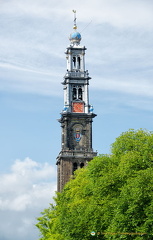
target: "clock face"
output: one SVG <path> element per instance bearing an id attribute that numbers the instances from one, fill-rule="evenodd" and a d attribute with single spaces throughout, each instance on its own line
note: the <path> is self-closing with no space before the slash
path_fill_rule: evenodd
<path id="1" fill-rule="evenodd" d="M 85 112 L 84 111 L 84 103 L 82 102 L 73 102 L 72 107 L 72 112 L 81 113 Z"/>

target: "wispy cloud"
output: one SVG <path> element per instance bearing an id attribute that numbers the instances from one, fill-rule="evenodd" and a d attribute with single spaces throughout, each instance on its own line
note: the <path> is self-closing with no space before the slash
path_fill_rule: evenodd
<path id="1" fill-rule="evenodd" d="M 126 81 L 121 80 L 123 79 L 111 79 L 97 78 L 96 81 L 98 81 L 99 85 L 99 90 L 110 91 L 112 91 L 120 93 L 131 94 L 137 96 L 147 96 L 153 98 L 153 82 L 146 79 L 145 80 L 139 79 L 135 79 L 128 81 L 128 79 L 126 79 Z M 94 89 L 94 86 L 93 87 Z"/>
<path id="2" fill-rule="evenodd" d="M 66 68 L 66 62 L 63 51 L 68 44 L 68 36 L 71 31 L 73 16 L 70 11 L 75 7 L 77 9 L 78 23 L 80 22 L 80 30 L 85 26 L 88 21 L 92 19 L 92 24 L 82 32 L 83 37 L 82 44 L 86 44 L 89 49 L 87 61 L 89 68 L 89 72 L 93 73 L 97 79 L 94 86 L 99 89 L 99 76 L 107 77 L 111 83 L 111 90 L 117 91 L 117 85 L 121 91 L 135 93 L 131 91 L 133 84 L 136 86 L 139 80 L 139 92 L 141 96 L 141 91 L 148 76 L 147 70 L 152 67 L 153 62 L 152 51 L 152 44 L 153 36 L 152 32 L 153 24 L 153 20 L 152 11 L 153 5 L 151 1 L 136 1 L 107 0 L 93 2 L 87 1 L 81 2 L 81 10 L 80 7 L 80 1 L 76 2 L 74 7 L 71 1 L 58 2 L 53 0 L 49 2 L 40 0 L 38 1 L 20 1 L 14 0 L 8 1 L 2 3 L 1 14 L 1 21 L 0 25 L 1 33 L 0 49 L 1 53 L 0 61 L 1 73 L 0 77 L 1 85 L 1 91 L 17 91 L 43 94 L 57 94 Z M 147 72 L 145 78 L 134 79 L 132 75 L 135 75 L 141 68 Z M 123 83 L 116 84 L 116 80 L 122 76 Z M 147 81 L 147 86 L 143 89 L 152 88 L 150 81 Z M 101 87 L 105 87 L 106 83 L 102 82 Z M 145 90 L 143 94 L 149 94 Z M 86 9 L 86 14 L 84 14 L 84 9 Z M 126 84 L 126 91 L 124 87 Z"/>
<path id="3" fill-rule="evenodd" d="M 56 173 L 55 168 L 51 166 L 47 163 L 41 164 L 30 159 L 31 158 L 27 158 L 23 160 L 16 160 L 12 166 L 10 173 L 0 175 L 0 182 L 1 186 L 0 191 L 0 210 L 1 212 L 0 217 L 1 223 L 0 228 L 1 236 L 5 236 L 5 238 L 0 238 L 1 239 L 10 239 L 15 240 L 26 239 L 24 240 L 30 239 L 35 236 L 36 238 L 36 230 L 34 226 L 36 219 L 40 214 L 43 209 L 49 206 L 49 203 L 53 201 L 51 196 L 54 196 L 56 189 Z M 9 225 L 9 231 L 6 231 L 6 229 Z M 31 233 L 34 232 L 34 234 Z"/>
<path id="4" fill-rule="evenodd" d="M 129 0 L 130 1 L 122 0 L 112 0 L 106 1 L 108 0 L 104 0 L 102 1 L 98 1 L 94 2 L 94 4 L 91 2 L 89 3 L 90 9 L 91 7 L 98 24 L 99 23 L 102 22 L 106 22 L 114 26 L 119 27 L 141 27 L 148 28 L 153 27 L 152 19 L 153 19 L 152 13 L 153 7 L 152 1 L 148 1 L 144 3 L 144 1 L 140 0 L 133 0 L 135 1 Z"/>
<path id="5" fill-rule="evenodd" d="M 78 10 L 78 15 L 80 20 L 87 21 L 91 18 L 97 23 L 106 22 L 118 27 L 129 27 L 133 26 L 140 27 L 138 26 L 144 27 L 148 27 L 153 26 L 153 17 L 152 15 L 153 5 L 151 0 L 147 1 L 139 0 L 128 0 L 130 1 L 122 0 L 104 0 L 90 1 L 86 0 L 82 2 L 80 0 L 74 3 L 70 0 L 62 1 L 58 2 L 54 0 L 49 1 L 44 1 L 40 0 L 32 2 L 28 0 L 26 2 L 22 1 L 13 0 L 10 2 L 3 2 L 2 5 L 1 12 L 4 14 L 8 13 L 9 15 L 14 14 L 32 16 L 39 18 L 47 18 L 52 19 L 52 16 L 58 18 L 59 20 L 64 18 L 65 20 L 68 19 L 70 20 L 70 16 L 67 16 L 67 13 L 74 8 Z M 86 14 L 83 12 L 86 11 Z"/>

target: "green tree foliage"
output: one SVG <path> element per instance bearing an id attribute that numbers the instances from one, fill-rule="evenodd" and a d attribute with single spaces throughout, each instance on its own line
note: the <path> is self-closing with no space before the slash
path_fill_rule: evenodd
<path id="1" fill-rule="evenodd" d="M 55 200 L 57 206 L 52 206 L 44 211 L 38 221 L 37 227 L 39 228 L 42 236 L 40 240 L 71 240 L 124 239 L 130 240 L 133 239 L 137 240 L 144 239 L 148 240 L 153 239 L 153 133 L 141 129 L 137 131 L 130 130 L 118 137 L 112 146 L 111 150 L 112 154 L 108 155 L 100 155 L 90 162 L 87 167 L 76 171 L 74 177 L 66 185 L 62 193 L 58 193 Z M 91 231 L 95 231 L 95 236 L 91 236 Z"/>

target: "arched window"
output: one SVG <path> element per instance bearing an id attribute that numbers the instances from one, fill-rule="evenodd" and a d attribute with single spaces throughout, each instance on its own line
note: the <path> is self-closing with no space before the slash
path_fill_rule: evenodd
<path id="1" fill-rule="evenodd" d="M 78 165 L 75 161 L 75 163 L 73 163 L 73 174 L 76 169 L 77 171 Z"/>
<path id="2" fill-rule="evenodd" d="M 80 168 L 83 168 L 84 167 L 84 163 L 81 163 L 80 166 Z"/>

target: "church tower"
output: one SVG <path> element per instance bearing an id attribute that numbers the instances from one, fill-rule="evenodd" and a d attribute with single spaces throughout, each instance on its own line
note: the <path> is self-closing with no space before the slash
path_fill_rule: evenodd
<path id="1" fill-rule="evenodd" d="M 74 32 L 69 36 L 70 44 L 67 48 L 65 54 L 66 54 L 67 68 L 63 83 L 64 97 L 64 108 L 61 114 L 61 118 L 58 120 L 61 124 L 62 132 L 62 136 L 61 140 L 62 142 L 61 151 L 57 158 L 57 191 L 61 192 L 64 186 L 69 180 L 72 175 L 76 169 L 86 166 L 91 159 L 98 154 L 92 150 L 92 124 L 93 118 L 97 115 L 93 113 L 93 107 L 89 103 L 89 80 L 91 79 L 89 76 L 88 70 L 85 69 L 85 53 L 86 47 L 80 45 L 81 39 L 81 34 L 77 31 L 76 18 L 76 11 L 72 11 L 74 12 Z"/>

